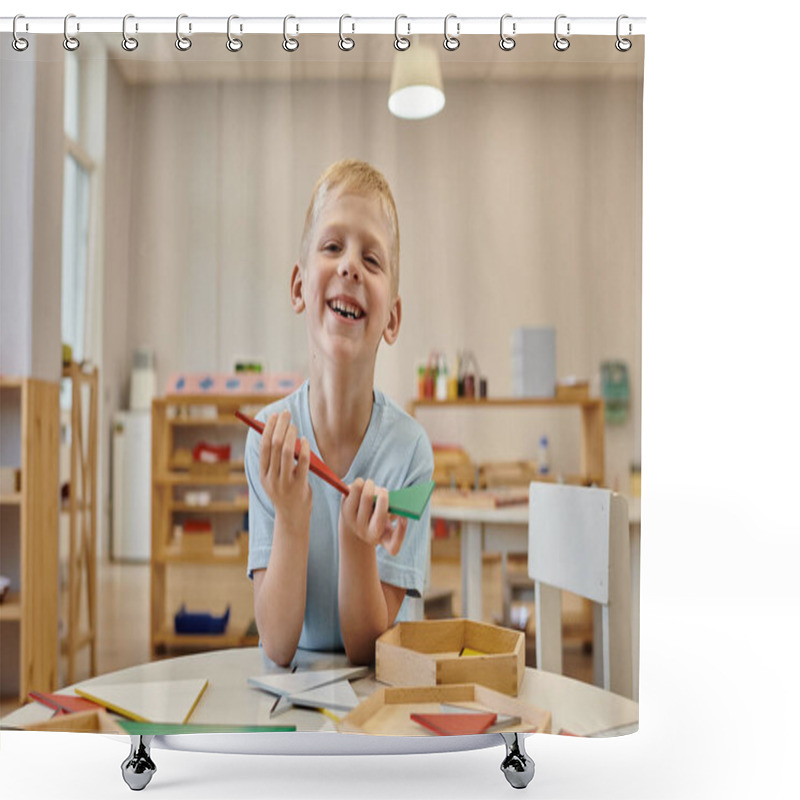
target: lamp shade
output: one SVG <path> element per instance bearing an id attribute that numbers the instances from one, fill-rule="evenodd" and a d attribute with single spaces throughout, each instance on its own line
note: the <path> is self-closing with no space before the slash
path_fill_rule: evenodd
<path id="1" fill-rule="evenodd" d="M 437 114 L 445 106 L 445 98 L 442 81 L 441 68 L 437 53 L 433 48 L 416 41 L 407 51 L 399 52 L 395 55 L 388 105 L 390 112 L 396 116 L 405 119 L 423 119 Z"/>

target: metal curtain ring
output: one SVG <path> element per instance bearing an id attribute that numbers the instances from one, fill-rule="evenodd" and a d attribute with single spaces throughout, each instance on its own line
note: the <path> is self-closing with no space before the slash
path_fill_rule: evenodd
<path id="1" fill-rule="evenodd" d="M 283 49 L 288 52 L 293 52 L 297 50 L 300 44 L 298 39 L 288 35 L 287 30 L 287 21 L 296 19 L 293 15 L 288 15 L 284 17 L 283 32 L 284 40 L 282 44 Z M 299 25 L 297 29 L 299 32 Z"/>
<path id="2" fill-rule="evenodd" d="M 243 46 L 242 40 L 232 36 L 231 29 L 231 21 L 240 18 L 236 15 L 232 15 L 228 17 L 227 28 L 227 38 L 226 47 L 231 52 L 237 52 L 241 50 Z"/>
<path id="3" fill-rule="evenodd" d="M 568 39 L 561 36 L 558 31 L 558 23 L 560 19 L 567 19 L 566 15 L 560 14 L 555 17 L 554 28 L 554 34 L 555 38 L 554 43 L 554 48 L 560 52 L 566 51 L 569 47 L 570 43 Z M 568 21 L 567 26 L 567 36 L 570 32 L 570 24 Z"/>
<path id="4" fill-rule="evenodd" d="M 449 36 L 448 29 L 448 23 L 450 19 L 456 18 L 456 14 L 449 14 L 445 17 L 444 24 L 444 36 L 443 47 L 449 51 L 455 51 L 460 45 L 460 41 L 457 36 L 460 31 L 460 23 L 456 22 L 456 37 Z"/>
<path id="5" fill-rule="evenodd" d="M 182 35 L 180 31 L 180 25 L 181 19 L 189 18 L 187 14 L 179 14 L 176 20 L 176 40 L 175 45 L 177 49 L 186 52 L 192 45 L 191 39 Z M 189 29 L 191 32 L 191 23 Z"/>
<path id="6" fill-rule="evenodd" d="M 345 19 L 353 19 L 350 15 L 345 14 L 340 17 L 339 24 L 339 40 L 338 45 L 341 50 L 345 51 L 349 51 L 353 49 L 355 45 L 354 39 L 343 36 L 343 23 Z M 355 30 L 355 26 L 353 22 L 352 27 L 353 32 Z"/>
<path id="7" fill-rule="evenodd" d="M 133 19 L 135 15 L 128 14 L 123 17 L 122 30 L 122 40 L 121 45 L 124 50 L 131 52 L 137 49 L 139 43 L 137 39 L 128 35 L 126 27 L 128 19 Z"/>
<path id="8" fill-rule="evenodd" d="M 515 39 L 510 36 L 507 36 L 504 32 L 504 24 L 505 20 L 513 16 L 510 14 L 504 14 L 500 20 L 500 37 L 499 46 L 502 50 L 507 51 L 513 50 L 516 44 Z M 516 34 L 516 25 L 512 21 L 512 34 Z"/>
<path id="9" fill-rule="evenodd" d="M 618 51 L 623 52 L 627 52 L 632 48 L 632 44 L 631 40 L 625 38 L 621 38 L 620 33 L 620 22 L 624 19 L 628 19 L 628 15 L 621 15 L 617 18 L 616 25 L 616 39 L 615 46 Z M 630 24 L 629 26 L 629 35 L 631 31 Z"/>
<path id="10" fill-rule="evenodd" d="M 12 46 L 15 51 L 22 52 L 28 48 L 29 44 L 28 40 L 20 36 L 17 32 L 17 23 L 19 19 L 25 19 L 24 15 L 19 14 L 13 18 L 12 29 Z"/>
<path id="11" fill-rule="evenodd" d="M 394 47 L 399 51 L 406 51 L 411 45 L 410 39 L 399 36 L 399 19 L 407 19 L 407 15 L 398 15 L 395 19 L 395 38 Z M 410 35 L 410 24 L 407 22 L 408 32 Z"/>
<path id="12" fill-rule="evenodd" d="M 78 39 L 68 34 L 68 23 L 69 19 L 73 19 L 77 16 L 74 14 L 66 14 L 64 21 L 64 39 L 63 46 L 65 50 L 72 52 L 78 49 L 80 43 Z"/>

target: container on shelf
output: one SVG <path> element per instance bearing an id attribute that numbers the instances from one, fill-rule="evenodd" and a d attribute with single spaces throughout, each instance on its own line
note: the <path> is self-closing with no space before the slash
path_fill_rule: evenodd
<path id="1" fill-rule="evenodd" d="M 515 397 L 551 398 L 556 396 L 556 332 L 554 327 L 520 327 L 513 332 L 511 342 L 512 392 Z"/>
<path id="2" fill-rule="evenodd" d="M 217 618 L 208 612 L 188 612 L 184 603 L 174 617 L 175 634 L 225 634 L 230 616 L 231 608 L 229 604 L 224 614 Z"/>

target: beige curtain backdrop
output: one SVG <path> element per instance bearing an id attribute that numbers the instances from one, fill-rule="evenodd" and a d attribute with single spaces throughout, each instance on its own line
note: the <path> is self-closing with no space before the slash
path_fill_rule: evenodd
<path id="1" fill-rule="evenodd" d="M 167 35 L 129 57 L 109 48 L 106 211 L 105 358 L 120 366 L 109 393 L 123 401 L 132 349 L 147 344 L 156 350 L 159 391 L 174 370 L 230 370 L 236 355 L 261 356 L 271 370 L 306 370 L 304 323 L 289 308 L 288 287 L 308 200 L 316 178 L 329 163 L 344 156 L 368 159 L 385 173 L 395 193 L 401 226 L 401 289 L 405 313 L 398 343 L 380 353 L 375 383 L 404 406 L 416 390 L 416 365 L 434 348 L 446 351 L 452 364 L 457 348 L 473 349 L 495 397 L 511 394 L 511 333 L 521 325 L 556 325 L 558 375 L 590 378 L 596 387 L 600 361 L 612 358 L 627 362 L 631 377 L 631 413 L 626 423 L 606 431 L 606 472 L 609 484 L 627 489 L 629 462 L 639 460 L 641 413 L 641 128 L 643 42 L 627 54 L 615 51 L 613 37 L 575 37 L 567 53 L 556 53 L 548 37 L 523 37 L 513 52 L 500 51 L 495 36 L 465 37 L 460 50 L 448 54 L 432 36 L 441 59 L 447 106 L 438 116 L 422 121 L 399 121 L 387 111 L 387 98 L 394 48 L 389 37 L 363 37 L 351 53 L 340 53 L 334 36 L 308 37 L 294 56 L 283 53 L 278 36 L 248 40 L 240 55 L 228 55 L 220 38 L 198 39 L 188 53 L 178 53 Z M 478 459 L 535 457 L 539 435 L 549 435 L 555 470 L 578 472 L 579 432 L 572 411 L 504 411 L 429 415 L 423 419 L 434 440 L 461 443 Z"/>

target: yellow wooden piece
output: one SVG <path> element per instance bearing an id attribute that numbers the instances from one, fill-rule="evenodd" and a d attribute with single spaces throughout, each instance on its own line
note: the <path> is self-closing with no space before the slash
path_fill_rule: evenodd
<path id="1" fill-rule="evenodd" d="M 463 657 L 464 656 L 486 656 L 487 653 L 468 647 L 463 647 L 459 655 Z"/>
<path id="2" fill-rule="evenodd" d="M 341 718 L 328 709 L 319 708 L 315 710 L 329 718 L 336 723 L 341 723 Z"/>

